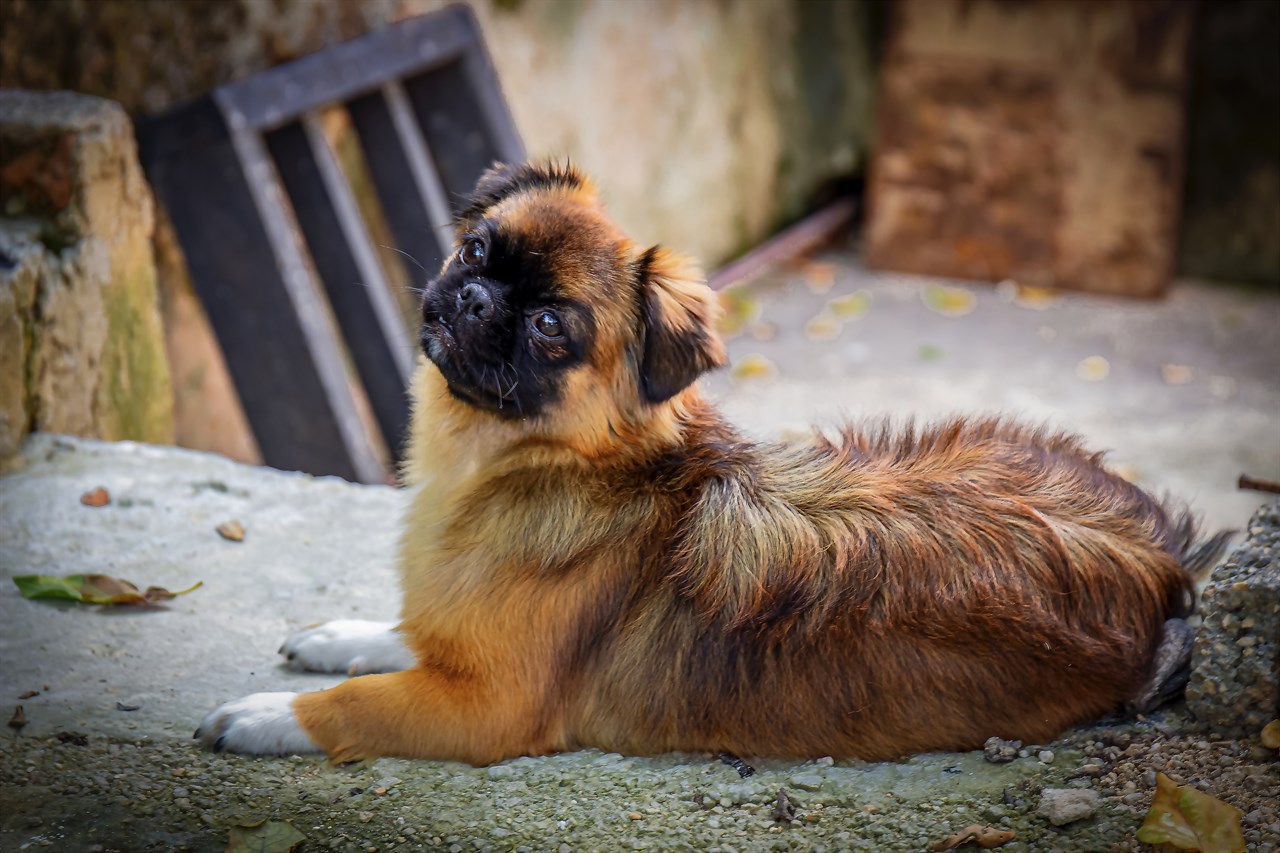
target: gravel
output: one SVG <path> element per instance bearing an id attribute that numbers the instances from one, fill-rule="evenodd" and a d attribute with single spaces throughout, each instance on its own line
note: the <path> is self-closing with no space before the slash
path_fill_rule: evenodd
<path id="1" fill-rule="evenodd" d="M 1057 758 L 1047 765 L 1035 755 L 993 765 L 980 752 L 919 756 L 900 763 L 752 761 L 757 773 L 745 779 L 713 755 L 678 755 L 636 758 L 590 751 L 512 761 L 484 769 L 444 762 L 381 759 L 337 769 L 314 757 L 259 759 L 206 753 L 190 742 L 89 737 L 87 746 L 54 737 L 0 739 L 0 850 L 223 850 L 231 827 L 265 819 L 289 821 L 308 838 L 308 850 L 590 851 L 639 849 L 915 851 L 974 822 L 1017 833 L 1001 851 L 1087 853 L 1150 850 L 1132 839 L 1151 801 L 1157 770 L 1240 807 L 1250 852 L 1280 852 L 1280 763 L 1253 738 L 1233 738 L 1199 725 L 1178 705 L 1139 720 L 1078 730 L 1051 745 Z M 1046 800 L 1090 799 L 1095 812 L 1059 827 L 1040 813 Z M 778 813 L 780 788 L 794 811 L 790 821 Z"/>

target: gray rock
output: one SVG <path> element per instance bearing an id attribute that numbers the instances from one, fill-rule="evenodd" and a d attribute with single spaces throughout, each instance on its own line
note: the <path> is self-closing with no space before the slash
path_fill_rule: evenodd
<path id="1" fill-rule="evenodd" d="M 1055 826 L 1060 826 L 1090 817 L 1097 811 L 1100 801 L 1099 793 L 1091 789 L 1044 789 L 1037 813 Z"/>
<path id="2" fill-rule="evenodd" d="M 1256 735 L 1266 723 L 1275 718 L 1280 707 L 1280 683 L 1273 676 L 1280 667 L 1280 501 L 1261 506 L 1248 525 L 1248 538 L 1212 574 L 1199 607 L 1202 619 L 1192 651 L 1192 673 L 1186 692 L 1188 708 L 1200 719 L 1219 731 Z"/>
<path id="3" fill-rule="evenodd" d="M 1015 740 L 1006 740 L 993 736 L 985 741 L 983 747 L 984 758 L 988 761 L 994 763 L 1003 763 L 1012 761 L 1019 756 L 1022 745 L 1021 741 Z"/>

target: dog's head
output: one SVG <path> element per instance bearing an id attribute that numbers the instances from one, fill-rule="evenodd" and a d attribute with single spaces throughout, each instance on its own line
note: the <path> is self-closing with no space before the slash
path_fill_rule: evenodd
<path id="1" fill-rule="evenodd" d="M 502 419 L 548 423 L 586 420 L 603 429 L 634 428 L 645 412 L 674 399 L 702 373 L 724 362 L 724 349 L 713 327 L 717 303 L 698 272 L 682 258 L 657 247 L 641 250 L 607 217 L 589 180 L 570 167 L 526 164 L 496 167 L 485 174 L 459 217 L 452 256 L 426 289 L 423 302 L 422 346 L 445 379 L 450 393 L 465 404 Z"/>

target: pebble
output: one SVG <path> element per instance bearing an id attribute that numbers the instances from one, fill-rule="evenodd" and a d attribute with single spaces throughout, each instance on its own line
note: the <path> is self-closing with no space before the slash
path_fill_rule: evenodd
<path id="1" fill-rule="evenodd" d="M 1055 753 L 1051 750 L 1046 749 L 1038 752 L 1037 756 L 1039 761 L 1044 764 L 1052 764 L 1055 759 Z"/>
<path id="2" fill-rule="evenodd" d="M 1003 763 L 1011 761 L 1018 757 L 1022 744 L 1016 740 L 1009 741 L 993 736 L 985 741 L 983 747 L 984 756 L 987 761 L 995 763 Z"/>
<path id="3" fill-rule="evenodd" d="M 825 780 L 823 776 L 812 773 L 803 773 L 790 776 L 788 781 L 792 786 L 808 791 L 818 791 Z"/>
<path id="4" fill-rule="evenodd" d="M 1037 813 L 1056 826 L 1062 826 L 1092 816 L 1098 808 L 1100 799 L 1098 792 L 1091 789 L 1056 789 L 1050 788 L 1043 791 Z"/>

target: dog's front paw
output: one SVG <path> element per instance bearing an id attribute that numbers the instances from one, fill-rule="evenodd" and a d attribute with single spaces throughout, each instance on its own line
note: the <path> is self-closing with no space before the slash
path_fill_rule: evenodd
<path id="1" fill-rule="evenodd" d="M 395 629 L 395 623 L 358 620 L 336 620 L 292 634 L 278 651 L 286 657 L 289 668 L 306 671 L 345 673 L 351 675 L 392 672 L 410 668 L 414 663 L 414 658 Z"/>
<path id="2" fill-rule="evenodd" d="M 205 717 L 195 734 L 205 745 L 217 752 L 225 751 L 259 755 L 280 755 L 321 752 L 320 747 L 312 741 L 299 724 L 292 710 L 292 704 L 298 694 L 286 692 L 253 694 L 220 706 Z"/>

